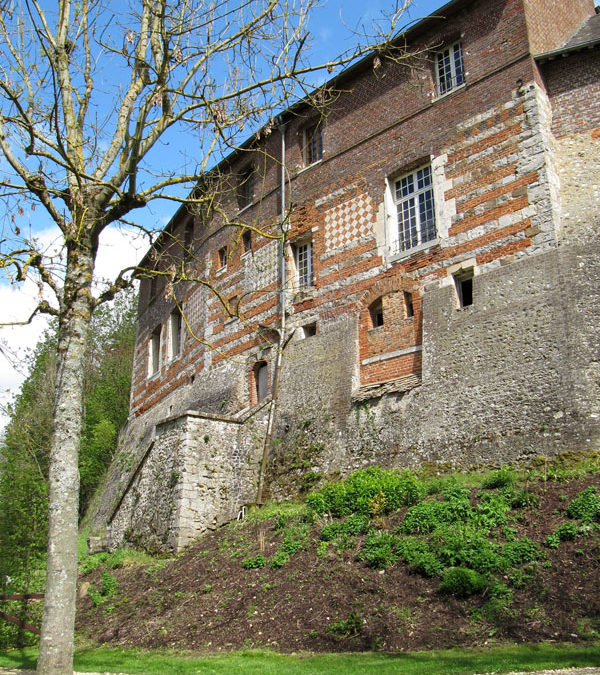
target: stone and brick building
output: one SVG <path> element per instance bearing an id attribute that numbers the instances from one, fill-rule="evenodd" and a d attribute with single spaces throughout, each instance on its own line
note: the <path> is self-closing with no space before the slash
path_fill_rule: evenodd
<path id="1" fill-rule="evenodd" d="M 266 456 L 265 490 L 278 499 L 310 487 L 327 475 L 342 475 L 373 463 L 391 466 L 498 464 L 571 450 L 598 449 L 600 422 L 600 244 L 600 19 L 591 0 L 455 0 L 411 28 L 404 37 L 420 55 L 402 63 L 369 56 L 332 82 L 338 93 L 318 112 L 307 102 L 287 111 L 218 167 L 220 208 L 227 217 L 181 207 L 144 263 L 162 274 L 142 279 L 130 419 L 95 517 L 95 528 L 112 547 L 126 540 L 177 550 L 204 530 L 234 518 L 244 505 L 256 501 L 261 463 Z M 172 286 L 168 274 L 183 264 L 190 281 Z"/>

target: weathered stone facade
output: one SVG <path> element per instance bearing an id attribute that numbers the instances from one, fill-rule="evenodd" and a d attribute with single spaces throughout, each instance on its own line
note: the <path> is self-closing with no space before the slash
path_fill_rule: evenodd
<path id="1" fill-rule="evenodd" d="M 329 476 L 375 463 L 397 467 L 439 463 L 456 466 L 524 460 L 534 454 L 598 448 L 600 318 L 599 314 L 600 90 L 600 33 L 591 0 L 453 0 L 444 9 L 444 20 L 426 19 L 408 31 L 409 43 L 431 55 L 419 68 L 366 59 L 334 82 L 340 91 L 321 120 L 307 105 L 279 117 L 271 132 L 220 165 L 220 202 L 236 224 L 226 227 L 180 208 L 145 264 L 162 271 L 181 258 L 202 284 L 142 279 L 130 420 L 94 521 L 112 547 L 126 539 L 177 550 L 204 530 L 233 518 L 245 504 L 255 501 L 265 448 L 269 451 L 266 482 L 272 496 L 282 499 Z M 256 177 L 242 201 L 236 177 Z M 177 306 L 181 307 L 186 326 L 179 335 Z M 270 397 L 280 353 L 277 391 Z M 280 162 L 287 168 L 282 186 Z M 273 415 L 272 438 L 266 433 Z"/>

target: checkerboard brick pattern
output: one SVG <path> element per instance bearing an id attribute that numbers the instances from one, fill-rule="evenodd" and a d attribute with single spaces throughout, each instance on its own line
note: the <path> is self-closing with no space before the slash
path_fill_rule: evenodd
<path id="1" fill-rule="evenodd" d="M 365 236 L 373 233 L 373 224 L 375 216 L 374 205 L 370 195 L 362 194 L 354 198 L 336 206 L 328 210 L 325 215 L 325 239 L 327 253 L 352 243 Z"/>

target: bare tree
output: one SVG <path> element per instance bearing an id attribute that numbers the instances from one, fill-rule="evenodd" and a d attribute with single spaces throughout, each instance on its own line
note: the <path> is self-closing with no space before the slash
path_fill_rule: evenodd
<path id="1" fill-rule="evenodd" d="M 131 0 L 118 4 L 118 12 L 102 0 L 59 0 L 52 9 L 36 0 L 7 4 L 0 15 L 0 95 L 0 146 L 3 162 L 0 168 L 0 193 L 7 215 L 0 238 L 0 265 L 16 284 L 33 277 L 40 285 L 40 300 L 34 312 L 57 315 L 59 326 L 56 390 L 50 468 L 49 538 L 46 593 L 37 672 L 71 674 L 77 569 L 78 455 L 82 415 L 82 378 L 86 336 L 94 309 L 131 282 L 124 273 L 94 295 L 94 269 L 101 231 L 116 223 L 133 224 L 134 213 L 158 198 L 203 205 L 208 196 L 196 190 L 185 196 L 219 157 L 242 137 L 264 124 L 272 110 L 281 109 L 310 91 L 310 74 L 320 69 L 330 73 L 365 52 L 366 45 L 320 66 L 307 66 L 303 56 L 309 41 L 307 17 L 314 0 Z M 47 256 L 31 235 L 23 236 L 19 223 L 24 210 L 36 208 L 59 229 L 63 249 Z M 187 146 L 194 145 L 193 161 L 161 168 L 158 145 L 176 138 L 176 132 L 185 134 Z M 386 28 L 391 34 L 407 2 L 396 8 Z M 384 37 L 375 47 L 383 51 L 388 40 Z"/>

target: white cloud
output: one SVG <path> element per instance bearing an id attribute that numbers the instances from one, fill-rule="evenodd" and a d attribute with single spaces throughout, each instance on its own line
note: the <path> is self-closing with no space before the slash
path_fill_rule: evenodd
<path id="1" fill-rule="evenodd" d="M 48 317 L 37 315 L 31 324 L 23 326 L 0 326 L 0 430 L 4 428 L 7 421 L 5 410 L 6 405 L 18 390 L 25 376 L 23 360 L 28 350 L 34 348 L 48 324 Z M 139 262 L 148 246 L 148 241 L 135 231 L 112 227 L 105 230 L 101 236 L 96 268 L 96 279 L 113 280 L 121 269 Z M 0 283 L 0 321 L 4 323 L 26 320 L 32 313 L 39 299 L 39 290 L 37 284 L 30 279 L 17 286 Z M 46 250 L 58 251 L 55 228 L 37 233 L 36 238 Z M 45 293 L 44 297 L 51 302 L 51 297 Z"/>

